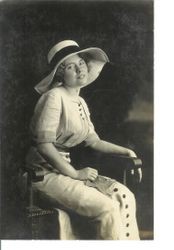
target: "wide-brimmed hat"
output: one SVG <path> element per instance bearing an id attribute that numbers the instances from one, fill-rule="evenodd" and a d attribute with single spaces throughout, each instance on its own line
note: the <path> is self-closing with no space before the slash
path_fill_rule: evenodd
<path id="1" fill-rule="evenodd" d="M 50 85 L 52 82 L 54 78 L 56 72 L 61 63 L 69 57 L 80 53 L 85 53 L 91 56 L 91 58 L 95 61 L 108 62 L 109 60 L 105 52 L 101 49 L 96 47 L 92 47 L 84 49 L 80 49 L 79 45 L 74 41 L 72 40 L 65 40 L 58 43 L 49 51 L 48 56 L 48 62 L 51 66 L 52 64 L 53 69 L 49 75 L 47 76 L 35 86 L 35 90 L 39 93 L 42 94 L 49 90 Z M 96 79 L 90 80 L 93 78 L 89 77 L 87 84 L 89 84 L 93 81 Z M 94 62 L 93 67 L 95 67 L 95 63 Z M 90 75 L 90 70 L 89 73 Z"/>

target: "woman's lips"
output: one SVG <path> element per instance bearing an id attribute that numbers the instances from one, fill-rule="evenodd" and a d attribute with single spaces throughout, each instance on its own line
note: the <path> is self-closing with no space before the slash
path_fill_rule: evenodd
<path id="1" fill-rule="evenodd" d="M 85 74 L 80 74 L 78 77 L 78 79 L 83 79 L 85 76 Z"/>

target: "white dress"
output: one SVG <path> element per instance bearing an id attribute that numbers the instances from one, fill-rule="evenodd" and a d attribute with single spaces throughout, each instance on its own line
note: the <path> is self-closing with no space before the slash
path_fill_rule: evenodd
<path id="1" fill-rule="evenodd" d="M 30 149 L 26 159 L 27 165 L 33 168 L 39 165 L 44 171 L 44 180 L 39 182 L 33 183 L 33 188 L 45 196 L 45 198 L 53 202 L 55 208 L 63 207 L 87 218 L 93 223 L 96 232 L 95 239 L 118 240 L 139 240 L 139 235 L 136 218 L 136 211 L 135 198 L 132 192 L 124 185 L 116 181 L 110 186 L 108 196 L 95 188 L 87 186 L 84 181 L 76 180 L 61 174 L 42 157 L 37 150 L 36 143 L 50 142 L 54 144 L 58 151 L 62 156 L 62 160 L 70 161 L 69 148 L 73 147 L 83 142 L 86 147 L 100 139 L 96 133 L 93 125 L 90 119 L 90 115 L 86 102 L 80 97 L 75 99 L 69 96 L 64 87 L 59 87 L 53 89 L 42 95 L 37 104 L 35 110 L 31 123 L 31 130 L 33 145 Z M 69 229 L 72 223 L 66 213 L 62 212 L 59 216 L 63 218 L 61 228 L 62 239 L 77 239 L 78 237 L 73 228 Z"/>

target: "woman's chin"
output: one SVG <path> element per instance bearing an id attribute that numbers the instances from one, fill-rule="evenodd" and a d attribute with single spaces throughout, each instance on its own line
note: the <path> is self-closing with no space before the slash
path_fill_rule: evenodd
<path id="1" fill-rule="evenodd" d="M 88 85 L 88 83 L 86 79 L 84 79 L 84 80 L 79 82 L 79 85 L 80 87 L 84 87 Z"/>
<path id="2" fill-rule="evenodd" d="M 88 86 L 89 83 L 85 82 L 86 83 L 81 83 L 80 85 L 80 89 L 81 88 Z"/>

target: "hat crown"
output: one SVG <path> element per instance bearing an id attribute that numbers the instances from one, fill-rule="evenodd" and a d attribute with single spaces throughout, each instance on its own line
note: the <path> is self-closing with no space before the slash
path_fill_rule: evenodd
<path id="1" fill-rule="evenodd" d="M 48 54 L 48 63 L 50 63 L 53 58 L 54 57 L 56 53 L 60 52 L 61 50 L 70 46 L 74 46 L 79 47 L 79 45 L 77 44 L 78 43 L 72 40 L 65 40 L 63 41 L 62 41 L 58 43 L 52 47 Z"/>

